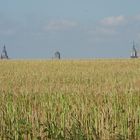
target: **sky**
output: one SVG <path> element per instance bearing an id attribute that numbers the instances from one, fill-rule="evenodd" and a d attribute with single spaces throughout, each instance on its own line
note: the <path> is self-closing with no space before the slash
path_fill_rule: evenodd
<path id="1" fill-rule="evenodd" d="M 49 59 L 54 57 L 54 53 L 58 50 L 61 54 L 61 57 L 65 59 L 77 59 L 100 58 L 129 58 L 131 52 L 133 39 L 135 42 L 136 48 L 140 51 L 140 0 L 21 0 L 0 0 L 0 52 L 5 44 L 9 57 L 15 59 Z"/>

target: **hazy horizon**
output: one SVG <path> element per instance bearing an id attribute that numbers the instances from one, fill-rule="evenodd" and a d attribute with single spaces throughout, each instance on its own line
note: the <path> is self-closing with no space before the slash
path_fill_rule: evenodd
<path id="1" fill-rule="evenodd" d="M 129 58 L 130 56 L 132 45 L 132 41 L 135 40 L 136 48 L 140 49 L 140 8 L 139 10 L 140 1 L 125 0 L 121 1 L 103 0 L 75 0 L 77 1 L 71 0 L 58 0 L 60 1 L 52 0 L 41 0 L 43 1 L 33 0 L 28 1 L 26 0 L 22 1 L 14 0 L 12 1 L 8 0 L 6 1 L 2 1 L 0 7 L 0 53 L 5 43 L 9 57 L 13 59 L 49 59 L 53 57 L 55 52 L 58 51 L 60 52 L 63 59 L 80 59 L 103 58 Z"/>

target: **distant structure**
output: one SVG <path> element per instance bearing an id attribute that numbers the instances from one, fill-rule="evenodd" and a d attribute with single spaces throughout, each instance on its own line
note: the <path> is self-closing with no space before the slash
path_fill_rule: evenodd
<path id="1" fill-rule="evenodd" d="M 57 59 L 61 59 L 60 51 L 59 53 L 57 50 L 57 53 L 56 51 L 54 55 L 56 56 L 54 56 L 56 60 Z"/>
<path id="2" fill-rule="evenodd" d="M 138 58 L 137 51 L 135 47 L 135 44 L 133 40 L 133 45 L 131 54 L 131 58 Z"/>
<path id="3" fill-rule="evenodd" d="M 8 57 L 5 45 L 4 45 L 1 55 L 1 59 L 8 59 Z"/>

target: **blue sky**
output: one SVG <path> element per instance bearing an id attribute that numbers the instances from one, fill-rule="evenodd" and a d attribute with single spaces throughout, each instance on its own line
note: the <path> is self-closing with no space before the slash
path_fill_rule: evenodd
<path id="1" fill-rule="evenodd" d="M 132 41 L 135 40 L 137 49 L 140 49 L 140 7 L 139 9 L 140 1 L 138 0 L 39 0 L 26 0 L 22 1 L 16 0 L 1 0 L 0 7 L 0 49 L 2 49 L 3 45 L 6 45 L 9 57 L 18 59 L 27 58 L 53 58 L 55 51 L 60 51 L 62 58 L 108 58 L 129 57 L 132 46 Z"/>

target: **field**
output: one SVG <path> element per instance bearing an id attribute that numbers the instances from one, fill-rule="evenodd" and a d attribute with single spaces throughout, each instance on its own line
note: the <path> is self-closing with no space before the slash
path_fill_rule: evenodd
<path id="1" fill-rule="evenodd" d="M 22 60 L 23 61 L 18 60 L 0 61 L 0 140 L 11 140 L 127 140 L 140 140 L 140 59 L 121 59 L 115 60 L 111 60 L 59 60 L 61 61 L 53 60 L 33 60 L 28 61 Z"/>

